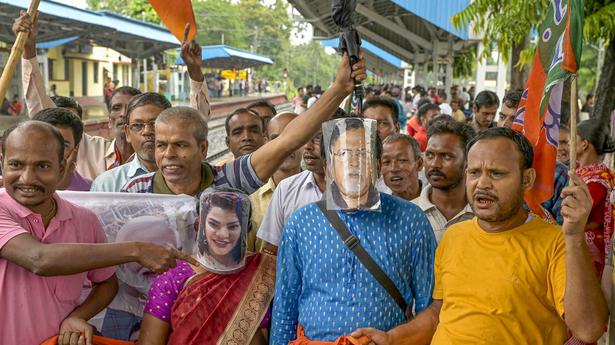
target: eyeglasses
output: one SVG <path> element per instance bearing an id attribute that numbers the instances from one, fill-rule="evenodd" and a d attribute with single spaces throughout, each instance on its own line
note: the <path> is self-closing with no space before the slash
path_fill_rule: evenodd
<path id="1" fill-rule="evenodd" d="M 333 153 L 333 155 L 337 157 L 341 160 L 345 162 L 349 161 L 353 156 L 359 159 L 366 159 L 368 155 L 370 155 L 371 152 L 365 149 L 352 150 L 350 149 L 342 149 L 338 151 Z"/>
<path id="2" fill-rule="evenodd" d="M 137 133 L 142 132 L 145 128 L 146 126 L 153 130 L 155 127 L 155 121 L 149 121 L 151 122 L 143 123 L 137 123 L 129 124 L 128 127 L 131 131 Z"/>

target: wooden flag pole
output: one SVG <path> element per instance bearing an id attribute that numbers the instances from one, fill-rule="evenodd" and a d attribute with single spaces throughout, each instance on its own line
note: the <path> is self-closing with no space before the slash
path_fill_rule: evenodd
<path id="1" fill-rule="evenodd" d="M 578 105 L 577 94 L 577 79 L 576 75 L 573 75 L 571 81 L 570 113 L 570 172 L 575 173 L 576 169 L 577 153 L 576 149 L 577 139 L 577 109 Z"/>
<path id="2" fill-rule="evenodd" d="M 4 101 L 6 93 L 11 83 L 14 72 L 22 54 L 24 46 L 28 36 L 29 32 L 19 32 L 11 51 L 0 78 L 0 104 Z M 32 0 L 27 12 L 32 18 L 37 11 L 40 1 L 40 0 Z"/>

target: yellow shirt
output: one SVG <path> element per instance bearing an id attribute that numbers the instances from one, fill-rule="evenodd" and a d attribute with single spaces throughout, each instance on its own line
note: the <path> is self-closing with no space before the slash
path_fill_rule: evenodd
<path id="1" fill-rule="evenodd" d="M 268 182 L 251 195 L 249 197 L 251 203 L 252 213 L 252 228 L 249 232 L 248 237 L 248 250 L 253 252 L 260 250 L 260 246 L 256 244 L 257 240 L 256 235 L 264 217 L 266 211 L 271 201 L 276 185 L 272 178 L 269 178 Z"/>
<path id="2" fill-rule="evenodd" d="M 450 226 L 436 250 L 434 299 L 443 300 L 439 323 L 431 345 L 452 344 L 563 344 L 566 338 L 566 326 L 562 318 L 564 311 L 563 303 L 565 286 L 565 245 L 561 228 L 547 223 L 540 219 L 536 218 L 517 228 L 502 233 L 488 233 L 480 228 L 476 218 Z"/>

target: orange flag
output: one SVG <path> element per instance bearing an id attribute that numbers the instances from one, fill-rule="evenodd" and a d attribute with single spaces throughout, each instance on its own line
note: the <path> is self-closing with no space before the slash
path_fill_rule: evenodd
<path id="1" fill-rule="evenodd" d="M 194 13 L 191 2 L 191 0 L 148 0 L 166 26 L 181 43 L 184 39 L 184 33 L 187 22 L 190 24 L 190 29 L 187 41 L 191 40 L 195 37 L 197 30 Z"/>

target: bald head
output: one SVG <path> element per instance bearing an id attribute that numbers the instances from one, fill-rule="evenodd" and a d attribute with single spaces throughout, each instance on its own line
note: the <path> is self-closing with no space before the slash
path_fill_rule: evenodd
<path id="1" fill-rule="evenodd" d="M 3 157 L 6 157 L 6 150 L 9 145 L 22 145 L 30 142 L 39 145 L 42 143 L 56 143 L 59 160 L 61 162 L 64 156 L 64 139 L 58 129 L 52 125 L 41 121 L 31 120 L 29 121 L 21 122 L 7 129 L 3 134 L 1 144 Z"/>
<path id="2" fill-rule="evenodd" d="M 269 138 L 269 140 L 272 140 L 279 136 L 287 125 L 293 120 L 299 116 L 295 113 L 291 112 L 284 112 L 275 116 L 270 120 L 268 124 L 267 131 Z"/>

